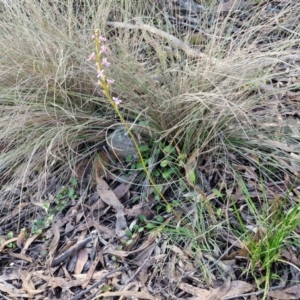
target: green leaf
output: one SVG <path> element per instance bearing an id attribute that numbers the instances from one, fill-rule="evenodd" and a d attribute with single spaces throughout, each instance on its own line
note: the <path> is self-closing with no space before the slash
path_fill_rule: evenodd
<path id="1" fill-rule="evenodd" d="M 136 169 L 138 169 L 136 170 L 143 169 L 143 164 L 140 162 L 136 164 Z"/>
<path id="2" fill-rule="evenodd" d="M 157 222 L 162 223 L 164 221 L 164 217 L 160 216 L 159 216 L 156 218 Z"/>
<path id="3" fill-rule="evenodd" d="M 14 235 L 12 231 L 11 231 L 7 233 L 7 238 L 11 239 L 11 237 L 12 239 Z"/>
<path id="4" fill-rule="evenodd" d="M 195 172 L 196 171 L 193 170 L 189 171 L 189 175 L 190 179 L 194 185 L 196 182 L 196 177 Z"/>
<path id="5" fill-rule="evenodd" d="M 131 162 L 133 157 L 132 155 L 128 155 L 125 160 L 126 162 L 127 163 Z"/>
<path id="6" fill-rule="evenodd" d="M 163 148 L 163 150 L 164 152 L 169 154 L 170 153 L 174 152 L 175 148 L 173 146 L 169 145 Z"/>
<path id="7" fill-rule="evenodd" d="M 153 223 L 149 223 L 145 226 L 147 229 L 151 229 L 155 228 L 155 225 Z"/>
<path id="8" fill-rule="evenodd" d="M 176 200 L 173 200 L 172 202 L 172 206 L 175 207 L 180 206 L 180 202 Z"/>
<path id="9" fill-rule="evenodd" d="M 170 163 L 170 161 L 166 160 L 164 160 L 160 162 L 160 166 L 164 168 L 165 167 L 169 165 Z"/>
<path id="10" fill-rule="evenodd" d="M 150 151 L 150 149 L 147 145 L 143 145 L 139 147 L 139 149 L 141 152 L 145 152 Z"/>
<path id="11" fill-rule="evenodd" d="M 223 194 L 219 191 L 220 190 L 214 189 L 212 190 L 214 194 L 218 197 L 222 197 L 225 195 Z"/>
<path id="12" fill-rule="evenodd" d="M 147 220 L 146 216 L 144 215 L 139 215 L 139 218 L 141 222 L 146 222 Z"/>
<path id="13" fill-rule="evenodd" d="M 166 212 L 170 213 L 171 211 L 172 213 L 172 209 L 171 205 L 167 205 L 166 208 Z"/>
<path id="14" fill-rule="evenodd" d="M 138 124 L 142 126 L 148 126 L 148 122 L 146 121 L 139 121 Z"/>
<path id="15" fill-rule="evenodd" d="M 74 197 L 75 192 L 74 188 L 69 188 L 68 192 L 68 196 L 71 198 Z"/>
<path id="16" fill-rule="evenodd" d="M 132 233 L 128 228 L 125 232 L 127 236 L 132 237 Z"/>
<path id="17" fill-rule="evenodd" d="M 187 154 L 183 153 L 182 152 L 179 156 L 180 161 L 181 160 L 185 160 L 187 158 Z"/>
<path id="18" fill-rule="evenodd" d="M 77 186 L 77 182 L 76 178 L 72 177 L 70 181 L 71 181 L 71 183 L 75 188 Z"/>
<path id="19" fill-rule="evenodd" d="M 157 170 L 154 170 L 152 174 L 153 174 L 154 177 L 158 177 L 160 174 L 161 173 Z"/>
<path id="20" fill-rule="evenodd" d="M 126 242 L 126 246 L 130 245 L 131 243 L 132 245 L 133 240 L 129 240 Z"/>
<path id="21" fill-rule="evenodd" d="M 162 173 L 162 177 L 165 179 L 166 179 L 170 178 L 171 172 L 170 174 L 170 170 L 166 170 L 166 171 Z"/>
<path id="22" fill-rule="evenodd" d="M 157 155 L 162 151 L 158 148 L 156 148 L 154 151 L 154 155 Z"/>

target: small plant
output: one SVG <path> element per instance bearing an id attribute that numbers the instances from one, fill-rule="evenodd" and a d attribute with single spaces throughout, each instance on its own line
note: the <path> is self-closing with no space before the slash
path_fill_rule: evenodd
<path id="1" fill-rule="evenodd" d="M 52 206 L 48 203 L 44 203 L 44 208 L 46 212 L 46 216 L 42 219 L 38 219 L 34 220 L 32 225 L 31 232 L 34 234 L 39 234 L 41 233 L 47 228 L 51 225 L 56 215 L 61 212 L 66 208 L 70 201 L 75 200 L 77 197 L 75 190 L 76 186 L 77 186 L 77 182 L 76 178 L 71 178 L 70 181 L 70 186 L 63 186 L 60 190 L 56 196 L 56 200 L 54 202 L 55 205 L 52 205 Z"/>
<path id="2" fill-rule="evenodd" d="M 285 197 L 277 197 L 272 200 L 272 205 L 276 206 L 276 209 L 271 207 L 263 206 L 261 214 L 256 208 L 242 180 L 240 180 L 240 185 L 245 187 L 242 189 L 245 197 L 246 197 L 249 209 L 257 218 L 257 225 L 254 235 L 246 228 L 240 214 L 234 202 L 234 210 L 243 232 L 243 236 L 246 236 L 245 245 L 251 259 L 251 272 L 255 278 L 256 270 L 265 271 L 264 298 L 265 299 L 271 280 L 274 279 L 274 275 L 271 270 L 276 262 L 284 262 L 281 258 L 281 253 L 286 246 L 287 242 L 295 229 L 300 225 L 300 204 L 296 205 L 289 209 L 285 207 L 288 202 L 289 195 L 289 191 L 287 192 Z M 264 202 L 267 203 L 268 201 L 267 197 L 265 196 Z M 259 281 L 257 278 L 257 283 L 259 286 Z M 264 190 L 264 186 L 260 189 Z M 258 216 L 263 216 L 259 218 Z"/>
<path id="3" fill-rule="evenodd" d="M 119 109 L 119 106 L 122 101 L 119 97 L 112 96 L 111 89 L 112 84 L 114 84 L 114 80 L 107 77 L 105 68 L 110 66 L 112 64 L 106 59 L 108 58 L 104 55 L 108 53 L 108 50 L 105 44 L 106 38 L 100 35 L 99 29 L 96 29 L 93 37 L 95 44 L 95 51 L 89 56 L 88 61 L 95 61 L 96 71 L 97 71 L 98 85 L 101 88 L 102 92 L 118 116 L 127 132 L 131 138 L 134 145 L 138 154 L 140 166 L 144 171 L 148 179 L 155 191 L 165 203 L 168 207 L 168 202 L 163 195 L 162 192 L 154 181 L 147 167 L 148 160 L 145 160 L 143 156 L 143 152 L 146 152 L 150 149 L 146 146 L 140 147 L 135 137 L 130 128 Z M 173 212 L 180 220 L 180 216 L 174 211 Z"/>

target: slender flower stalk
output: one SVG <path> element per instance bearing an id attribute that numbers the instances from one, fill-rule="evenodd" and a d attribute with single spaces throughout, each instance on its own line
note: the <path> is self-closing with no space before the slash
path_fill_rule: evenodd
<path id="1" fill-rule="evenodd" d="M 115 81 L 112 79 L 107 79 L 105 73 L 104 67 L 108 67 L 112 64 L 106 60 L 108 59 L 102 55 L 107 54 L 107 47 L 103 43 L 107 42 L 105 37 L 101 36 L 97 28 L 93 37 L 95 44 L 95 52 L 90 55 L 88 60 L 95 60 L 97 69 L 97 78 L 99 78 L 98 84 L 102 90 L 102 91 L 117 114 L 125 128 L 131 138 L 136 149 L 146 175 L 153 187 L 161 198 L 163 199 L 167 206 L 169 206 L 168 202 L 163 195 L 155 183 L 150 174 L 144 160 L 137 141 L 135 137 L 123 116 L 120 112 L 118 107 L 122 100 L 118 97 L 111 97 L 111 86 Z M 172 209 L 173 212 L 179 220 L 181 220 L 180 216 Z"/>

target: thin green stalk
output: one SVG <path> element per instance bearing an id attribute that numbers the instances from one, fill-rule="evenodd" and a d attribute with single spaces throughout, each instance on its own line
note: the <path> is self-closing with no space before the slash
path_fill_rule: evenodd
<path id="1" fill-rule="evenodd" d="M 115 111 L 120 119 L 126 130 L 132 140 L 137 152 L 142 164 L 143 169 L 149 181 L 152 185 L 155 190 L 162 199 L 163 199 L 167 206 L 169 206 L 168 202 L 161 192 L 156 184 L 152 178 L 144 160 L 137 141 L 134 135 L 131 131 L 126 121 L 119 110 L 118 105 L 122 101 L 118 98 L 112 97 L 111 94 L 110 87 L 114 80 L 107 79 L 104 73 L 105 71 L 103 67 L 110 65 L 105 58 L 102 57 L 102 54 L 106 52 L 106 47 L 100 44 L 105 41 L 105 38 L 101 37 L 100 32 L 96 28 L 94 37 L 95 45 L 95 53 L 90 59 L 95 58 L 98 73 L 98 77 L 101 77 L 98 83 L 102 90 L 104 94 Z M 180 216 L 171 208 L 175 216 L 180 220 L 181 220 Z"/>

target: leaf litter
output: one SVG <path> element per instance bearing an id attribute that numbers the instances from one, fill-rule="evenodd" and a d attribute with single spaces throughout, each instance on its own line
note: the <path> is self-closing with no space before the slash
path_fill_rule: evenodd
<path id="1" fill-rule="evenodd" d="M 223 249 L 216 247 L 215 254 L 200 253 L 198 258 L 210 263 L 213 277 L 209 286 L 203 283 L 198 266 L 188 246 L 165 245 L 159 232 L 146 235 L 137 235 L 136 244 L 126 245 L 130 238 L 126 234 L 132 220 L 142 215 L 152 218 L 157 214 L 151 209 L 151 203 L 128 207 L 121 201 L 125 194 L 131 191 L 136 174 L 113 189 L 105 180 L 103 172 L 90 160 L 82 160 L 80 165 L 81 179 L 95 167 L 96 192 L 90 196 L 91 204 L 79 200 L 77 204 L 72 206 L 43 234 L 35 234 L 28 238 L 24 230 L 15 238 L 10 238 L 1 243 L 0 250 L 3 269 L 0 278 L 0 291 L 14 299 L 42 299 L 46 297 L 64 299 L 90 299 L 94 296 L 104 297 L 134 297 L 138 299 L 171 299 L 175 294 L 177 299 L 236 299 L 248 297 L 255 299 L 262 293 L 256 291 L 256 285 L 238 279 L 243 278 L 243 270 L 248 268 L 249 252 L 246 245 L 237 239 L 230 231 L 220 230 L 217 238 L 226 245 Z M 216 195 L 210 188 L 217 182 L 224 187 L 220 190 L 239 202 L 239 210 L 242 218 L 252 234 L 254 242 L 259 243 L 266 229 L 251 218 L 252 214 L 245 202 L 247 196 L 252 196 L 261 206 L 264 196 L 269 200 L 271 213 L 276 211 L 276 201 L 282 201 L 287 186 L 293 188 L 295 194 L 299 196 L 299 181 L 294 188 L 291 177 L 285 173 L 281 183 L 265 182 L 268 191 L 263 190 L 255 168 L 245 161 L 238 153 L 230 154 L 242 173 L 250 195 L 245 195 L 241 188 L 234 185 L 234 179 L 220 169 L 220 162 L 207 161 L 202 163 L 192 154 L 186 166 L 186 181 L 196 192 L 195 197 L 200 201 L 204 201 L 213 225 L 218 224 L 218 216 L 213 207 L 218 206 L 230 215 L 231 203 L 221 203 L 220 195 Z M 265 107 L 261 106 L 254 112 L 265 115 L 269 106 L 273 108 L 272 113 L 280 123 L 270 123 L 266 115 L 265 126 L 277 130 L 293 129 L 294 135 L 299 137 L 299 92 L 295 84 L 299 78 L 299 55 L 287 55 L 274 68 L 274 78 L 258 87 L 258 91 L 265 100 Z M 299 146 L 287 140 L 281 141 L 268 140 L 270 147 L 278 150 L 270 155 L 293 174 L 299 176 L 299 165 L 281 158 L 280 152 L 285 151 L 295 158 L 300 158 Z M 279 284 L 279 290 L 268 290 L 269 299 L 296 299 L 300 298 L 299 285 L 284 288 Z M 20 203 L 13 203 L 15 209 L 1 220 L 1 225 L 22 216 L 20 212 L 26 211 L 27 215 L 33 212 L 32 202 Z M 295 266 L 300 265 L 297 251 L 293 246 L 282 252 L 282 257 Z M 217 7 L 224 17 L 233 9 L 242 9 L 245 3 L 240 7 L 234 7 L 240 1 L 227 1 Z M 201 172 L 205 184 L 200 187 L 195 185 L 192 172 Z M 14 253 L 6 247 L 15 242 L 22 253 Z M 224 269 L 230 276 L 220 279 L 216 268 Z M 21 190 L 17 188 L 12 193 L 20 196 Z M 246 154 L 254 160 L 258 159 L 250 153 Z M 294 92 L 288 87 L 295 85 Z M 276 1 L 271 2 L 270 11 Z M 257 139 L 258 144 L 260 140 L 259 133 Z M 234 267 L 240 271 L 234 272 Z"/>

